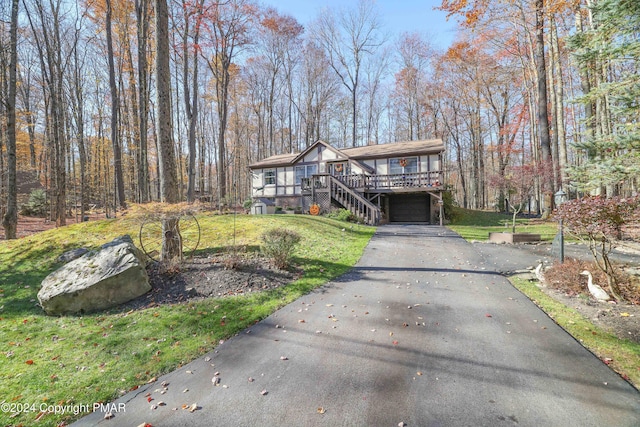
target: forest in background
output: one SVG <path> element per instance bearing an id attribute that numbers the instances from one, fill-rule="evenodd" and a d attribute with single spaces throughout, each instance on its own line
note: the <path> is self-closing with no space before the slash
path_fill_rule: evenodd
<path id="1" fill-rule="evenodd" d="M 512 205 L 527 201 L 529 210 L 542 213 L 552 208 L 553 194 L 562 189 L 574 197 L 579 194 L 636 195 L 640 173 L 640 70 L 640 3 L 635 0 L 443 0 L 441 8 L 460 23 L 455 42 L 443 52 L 433 45 L 426 33 L 388 34 L 374 1 L 347 2 L 342 10 L 325 9 L 304 25 L 286 13 L 250 0 L 0 0 L 0 197 L 5 228 L 12 217 L 19 187 L 32 178 L 46 190 L 50 219 L 63 226 L 69 214 L 82 215 L 94 207 L 110 214 L 132 202 L 201 200 L 216 208 L 241 203 L 251 197 L 249 164 L 271 155 L 301 151 L 319 138 L 339 148 L 440 137 L 446 144 L 445 174 L 456 203 L 468 209 L 504 209 L 505 199 Z M 170 174 L 162 164 L 162 138 L 171 144 L 164 156 L 175 171 L 176 193 L 168 200 L 161 183 Z M 166 55 L 158 45 L 158 16 L 166 16 L 169 42 Z M 158 70 L 164 56 L 167 68 Z"/>

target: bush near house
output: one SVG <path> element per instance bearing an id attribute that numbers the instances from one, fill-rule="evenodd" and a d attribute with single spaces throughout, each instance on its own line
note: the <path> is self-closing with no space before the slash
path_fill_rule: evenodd
<path id="1" fill-rule="evenodd" d="M 562 204 L 555 213 L 556 218 L 562 220 L 566 231 L 587 245 L 593 256 L 596 265 L 606 275 L 609 293 L 617 300 L 623 299 L 609 254 L 613 249 L 615 241 L 621 239 L 624 228 L 630 224 L 637 224 L 640 220 L 640 196 L 630 198 L 616 197 L 585 197 Z"/>
<path id="2" fill-rule="evenodd" d="M 276 267 L 281 269 L 285 269 L 289 267 L 289 263 L 295 246 L 300 242 L 301 236 L 294 231 L 281 228 L 276 228 L 267 231 L 261 235 L 262 246 L 261 247 L 262 253 L 273 261 Z"/>
<path id="3" fill-rule="evenodd" d="M 356 222 L 356 218 L 350 210 L 346 209 L 335 209 L 325 215 L 327 217 L 341 221 L 348 222 Z"/>

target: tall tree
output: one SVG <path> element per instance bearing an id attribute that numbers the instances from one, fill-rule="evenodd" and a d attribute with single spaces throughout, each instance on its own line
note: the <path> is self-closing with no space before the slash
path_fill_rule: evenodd
<path id="1" fill-rule="evenodd" d="M 290 57 L 290 53 L 303 30 L 302 26 L 291 16 L 279 14 L 275 9 L 268 8 L 260 21 L 259 32 L 262 51 L 266 61 L 268 76 L 268 95 L 266 99 L 267 139 L 269 152 L 273 152 L 275 144 L 275 105 L 277 101 L 276 96 L 280 93 L 279 86 L 286 84 L 282 80 L 282 74 L 292 67 L 287 62 Z M 293 148 L 289 145 L 289 151 Z"/>
<path id="2" fill-rule="evenodd" d="M 71 60 L 72 64 L 72 71 L 68 84 L 70 92 L 69 98 L 71 107 L 71 114 L 75 127 L 80 166 L 80 218 L 84 219 L 88 201 L 87 169 L 88 157 L 86 146 L 85 123 L 86 118 L 85 114 L 84 91 L 84 85 L 86 81 L 84 73 L 84 56 L 80 52 L 80 40 L 82 28 L 82 13 L 77 13 L 77 21 L 76 28 L 73 39 Z"/>
<path id="3" fill-rule="evenodd" d="M 61 39 L 62 0 L 51 1 L 47 10 L 41 1 L 33 0 L 28 8 L 26 0 L 23 2 L 33 38 L 39 55 L 43 86 L 46 91 L 45 99 L 46 121 L 46 135 L 48 142 L 49 170 L 51 174 L 52 198 L 51 216 L 58 226 L 66 226 L 66 214 L 65 210 L 67 189 L 67 142 L 64 87 L 65 64 L 63 60 L 63 47 Z"/>
<path id="4" fill-rule="evenodd" d="M 546 172 L 543 176 L 543 181 L 542 185 L 545 198 L 545 212 L 547 216 L 550 212 L 554 186 L 552 170 L 553 164 L 549 126 L 548 103 L 547 80 L 545 53 L 544 20 L 545 13 L 544 0 L 535 0 L 535 33 L 536 39 L 534 55 L 537 73 L 537 118 L 538 134 L 541 151 L 541 164 Z"/>
<path id="5" fill-rule="evenodd" d="M 5 232 L 6 239 L 15 239 L 17 236 L 17 170 L 16 147 L 16 99 L 17 77 L 17 42 L 18 10 L 19 0 L 13 0 L 11 10 L 10 39 L 9 89 L 8 93 L 7 106 L 7 177 L 8 181 L 7 190 L 7 209 L 2 221 Z"/>
<path id="6" fill-rule="evenodd" d="M 35 70 L 33 70 L 22 61 L 23 68 L 18 71 L 19 79 L 18 95 L 22 105 L 22 114 L 24 122 L 26 123 L 29 140 L 29 154 L 30 166 L 32 170 L 37 170 L 36 140 L 36 133 L 35 129 L 37 113 L 36 104 L 39 102 L 32 99 L 35 83 L 34 78 Z"/>
<path id="7" fill-rule="evenodd" d="M 122 163 L 122 158 L 121 145 L 119 139 L 119 117 L 120 107 L 118 89 L 115 76 L 114 53 L 112 35 L 112 7 L 111 0 L 106 0 L 106 37 L 108 53 L 109 83 L 111 98 L 111 137 L 113 149 L 114 161 L 114 175 L 116 187 L 117 204 L 122 208 L 126 208 L 124 177 Z"/>
<path id="8" fill-rule="evenodd" d="M 425 113 L 425 80 L 428 71 L 429 59 L 434 55 L 433 48 L 416 33 L 403 33 L 397 43 L 397 50 L 399 54 L 399 61 L 400 71 L 395 74 L 395 84 L 393 94 L 394 105 L 400 115 L 399 119 L 403 134 L 402 139 L 411 140 L 424 138 L 426 131 L 423 127 Z"/>
<path id="9" fill-rule="evenodd" d="M 227 181 L 227 156 L 226 135 L 229 101 L 229 87 L 231 80 L 231 69 L 233 62 L 242 49 L 249 45 L 251 24 L 257 12 L 257 6 L 249 0 L 230 0 L 223 3 L 215 3 L 208 7 L 205 15 L 207 23 L 206 27 L 211 51 L 211 55 L 202 54 L 214 77 L 215 81 L 218 128 L 217 136 L 218 148 L 217 171 L 219 195 L 219 204 L 223 203 L 227 195 L 228 188 Z"/>
<path id="10" fill-rule="evenodd" d="M 566 137 L 565 124 L 565 115 L 564 111 L 565 107 L 564 94 L 563 67 L 561 61 L 561 54 L 558 35 L 558 30 L 556 22 L 552 15 L 550 19 L 551 43 L 551 55 L 553 67 L 553 77 L 552 92 L 554 101 L 554 126 L 558 149 L 557 152 L 557 162 L 559 170 L 558 188 L 568 189 L 569 185 L 569 180 L 567 172 L 568 166 L 568 158 Z"/>
<path id="11" fill-rule="evenodd" d="M 187 173 L 188 177 L 187 192 L 187 201 L 191 203 L 195 198 L 196 168 L 196 133 L 198 117 L 198 69 L 199 57 L 198 53 L 200 48 L 199 43 L 200 33 L 202 22 L 204 0 L 198 0 L 192 10 L 186 2 L 183 5 L 183 10 L 185 22 L 185 26 L 183 32 L 183 88 L 185 105 L 188 127 L 188 162 Z M 190 23 L 191 17 L 195 17 L 193 40 L 192 44 L 189 43 Z M 189 78 L 189 65 L 190 51 L 192 51 L 193 63 L 191 73 L 191 80 Z M 190 91 L 189 82 L 191 81 L 192 88 Z"/>
<path id="12" fill-rule="evenodd" d="M 595 126 L 587 131 L 587 138 L 576 146 L 587 155 L 586 162 L 572 170 L 571 176 L 578 189 L 595 192 L 605 188 L 608 196 L 618 193 L 630 194 L 638 191 L 640 171 L 640 107 L 637 102 L 640 97 L 640 37 L 638 30 L 640 23 L 640 3 L 633 0 L 602 0 L 594 4 L 589 11 L 593 18 L 593 25 L 583 32 L 575 35 L 572 41 L 576 56 L 584 73 L 590 77 L 589 90 L 581 100 L 587 106 L 595 106 L 594 116 Z"/>
<path id="13" fill-rule="evenodd" d="M 373 1 L 369 0 L 360 0 L 356 9 L 347 11 L 337 16 L 332 11 L 325 9 L 321 14 L 313 29 L 317 41 L 324 49 L 329 59 L 329 64 L 350 94 L 351 102 L 351 145 L 354 147 L 358 145 L 358 106 L 363 62 L 370 56 L 384 43 L 384 38 L 381 32 L 381 23 Z"/>
<path id="14" fill-rule="evenodd" d="M 327 57 L 322 49 L 310 41 L 304 48 L 302 68 L 301 85 L 302 98 L 300 111 L 302 115 L 304 124 L 304 149 L 319 139 L 328 139 L 329 135 L 323 132 L 322 125 L 324 119 L 327 123 L 327 110 L 339 92 L 339 83 L 334 73 L 326 67 Z"/>
<path id="15" fill-rule="evenodd" d="M 156 89 L 156 130 L 158 145 L 159 171 L 161 201 L 172 204 L 179 202 L 179 193 L 174 144 L 172 135 L 171 92 L 170 58 L 168 24 L 169 18 L 167 0 L 155 0 L 156 30 L 156 60 L 155 67 Z M 162 260 L 172 260 L 181 257 L 181 241 L 175 238 L 175 234 L 178 230 L 178 219 L 171 218 L 162 220 L 163 231 Z"/>
<path id="16" fill-rule="evenodd" d="M 137 169 L 138 193 L 139 202 L 143 203 L 150 200 L 149 187 L 149 172 L 147 148 L 150 98 L 148 76 L 147 42 L 149 31 L 149 0 L 135 0 L 135 4 L 137 27 L 137 60 L 138 82 L 138 121 L 139 129 L 138 133 L 139 139 L 137 158 Z"/>

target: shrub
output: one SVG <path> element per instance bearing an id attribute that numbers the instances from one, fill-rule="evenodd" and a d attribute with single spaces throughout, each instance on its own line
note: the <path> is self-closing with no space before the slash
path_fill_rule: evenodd
<path id="1" fill-rule="evenodd" d="M 609 198 L 599 197 L 587 197 L 567 202 L 557 208 L 556 217 L 562 220 L 566 231 L 585 243 L 590 250 L 597 266 L 607 277 L 607 282 L 610 293 L 617 301 L 622 299 L 616 276 L 609 255 L 614 246 L 614 242 L 622 237 L 622 231 L 625 226 L 638 222 L 640 215 L 640 195 L 632 198 L 613 197 Z"/>
<path id="2" fill-rule="evenodd" d="M 35 189 L 30 193 L 28 202 L 22 206 L 21 213 L 27 216 L 36 216 L 45 217 L 49 209 L 49 205 L 45 191 L 41 189 Z"/>
<path id="3" fill-rule="evenodd" d="M 443 207 L 445 219 L 451 222 L 455 222 L 458 212 L 455 208 L 455 204 L 452 191 L 447 188 L 447 191 L 444 191 L 441 193 L 443 201 Z"/>
<path id="4" fill-rule="evenodd" d="M 356 222 L 357 218 L 352 214 L 352 212 L 347 209 L 335 209 L 330 212 L 326 215 L 327 217 L 341 221 L 348 222 Z"/>
<path id="5" fill-rule="evenodd" d="M 579 273 L 585 270 L 592 272 L 594 283 L 601 285 L 607 283 L 607 276 L 599 269 L 595 263 L 586 261 L 567 258 L 563 264 L 556 264 L 544 272 L 545 281 L 549 287 L 556 289 L 567 295 L 572 296 L 581 294 L 588 295 L 587 278 Z M 614 266 L 614 272 L 622 298 L 627 301 L 634 304 L 640 303 L 640 280 L 637 278 L 627 273 L 621 268 Z"/>
<path id="6" fill-rule="evenodd" d="M 302 237 L 297 233 L 290 230 L 280 228 L 276 228 L 267 231 L 261 235 L 262 244 L 261 249 L 262 253 L 267 257 L 271 259 L 277 268 L 284 269 L 288 267 L 295 245 L 299 243 Z"/>

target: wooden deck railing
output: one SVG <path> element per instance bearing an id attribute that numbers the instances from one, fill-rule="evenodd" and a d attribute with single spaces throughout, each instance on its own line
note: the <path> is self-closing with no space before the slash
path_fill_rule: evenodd
<path id="1" fill-rule="evenodd" d="M 355 215 L 361 218 L 366 224 L 376 225 L 379 223 L 381 213 L 379 208 L 335 177 L 328 175 L 327 176 L 330 182 L 330 192 L 332 197 Z"/>
<path id="2" fill-rule="evenodd" d="M 441 187 L 442 183 L 442 171 L 431 171 L 429 172 L 424 172 L 382 175 L 337 175 L 332 177 L 338 180 L 348 187 L 360 191 L 390 190 L 404 188 L 418 188 Z M 328 178 L 332 176 L 328 174 L 317 174 L 310 178 L 303 178 L 302 183 L 303 190 L 309 190 L 313 185 L 316 189 L 321 188 L 328 188 L 329 183 Z"/>
<path id="3" fill-rule="evenodd" d="M 364 175 L 359 178 L 362 179 L 362 188 L 369 191 L 373 190 L 396 189 L 394 188 L 440 187 L 442 182 L 442 175 L 440 171 L 431 171 L 429 172 L 423 172 L 381 175 Z"/>
<path id="4" fill-rule="evenodd" d="M 301 185 L 302 191 L 330 192 L 330 197 L 367 223 L 372 224 L 378 224 L 381 216 L 380 209 L 366 198 L 364 193 L 373 191 L 396 190 L 425 189 L 432 188 L 436 189 L 441 187 L 442 175 L 440 171 L 432 171 L 428 172 L 410 173 L 384 175 L 343 175 L 333 176 L 329 174 L 315 174 L 311 177 L 301 179 Z"/>

